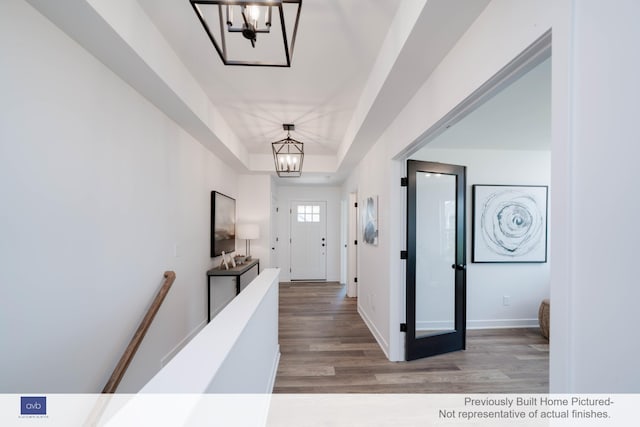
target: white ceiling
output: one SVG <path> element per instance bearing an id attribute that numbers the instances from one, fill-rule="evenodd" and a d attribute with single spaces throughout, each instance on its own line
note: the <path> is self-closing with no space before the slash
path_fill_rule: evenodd
<path id="1" fill-rule="evenodd" d="M 224 66 L 201 25 L 188 0 L 27 0 L 223 161 L 241 172 L 274 173 L 269 143 L 284 138 L 283 122 L 297 125 L 292 137 L 306 143 L 303 177 L 287 183 L 336 183 L 343 179 L 380 137 L 490 1 L 484 0 L 303 0 L 297 37 L 291 68 Z M 260 48 L 262 34 L 258 34 L 256 50 Z"/>
<path id="2" fill-rule="evenodd" d="M 427 148 L 466 149 L 532 150 L 550 150 L 551 132 L 551 59 L 550 57 L 497 94 L 428 144 Z"/>
<path id="3" fill-rule="evenodd" d="M 377 55 L 401 0 L 303 0 L 300 19 L 291 68 L 225 66 L 222 62 L 199 22 L 188 0 L 138 0 L 142 7 L 195 78 L 242 142 L 253 153 L 269 153 L 271 149 L 269 142 L 284 138 L 283 123 L 294 123 L 296 127 L 293 137 L 304 142 L 308 154 L 335 154 L 342 140 Z M 256 50 L 260 48 L 262 34 L 258 34 Z"/>
<path id="4" fill-rule="evenodd" d="M 283 123 L 294 123 L 296 127 L 293 137 L 305 143 L 305 156 L 322 155 L 336 156 L 346 138 L 359 138 L 367 142 L 351 152 L 351 164 L 360 158 L 427 77 L 461 35 L 487 4 L 489 0 L 465 0 L 456 4 L 447 0 L 430 0 L 423 6 L 401 53 L 397 56 L 380 92 L 377 108 L 374 104 L 368 113 L 368 119 L 357 128 L 353 123 L 357 108 L 376 62 L 383 54 L 383 45 L 402 0 L 304 0 L 291 68 L 224 66 L 187 0 L 137 0 L 144 10 L 250 153 L 270 154 L 270 142 L 284 138 Z M 256 50 L 260 48 L 261 37 L 259 33 Z"/>

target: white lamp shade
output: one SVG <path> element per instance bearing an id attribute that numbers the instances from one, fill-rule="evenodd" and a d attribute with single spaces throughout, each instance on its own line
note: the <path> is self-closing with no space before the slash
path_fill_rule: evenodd
<path id="1" fill-rule="evenodd" d="M 238 224 L 236 232 L 239 239 L 243 239 L 247 240 L 258 239 L 259 237 L 259 226 L 256 224 Z"/>

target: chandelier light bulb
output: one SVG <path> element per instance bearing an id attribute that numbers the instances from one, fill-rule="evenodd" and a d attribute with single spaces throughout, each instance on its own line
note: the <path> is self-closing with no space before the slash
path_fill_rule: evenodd
<path id="1" fill-rule="evenodd" d="M 249 12 L 248 14 L 251 20 L 254 21 L 254 25 L 257 26 L 257 21 L 259 20 L 260 14 L 259 6 L 253 5 L 249 6 L 247 6 Z"/>

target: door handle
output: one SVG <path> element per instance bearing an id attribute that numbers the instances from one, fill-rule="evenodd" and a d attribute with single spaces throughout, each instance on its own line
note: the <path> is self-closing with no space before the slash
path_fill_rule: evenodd
<path id="1" fill-rule="evenodd" d="M 461 270 L 466 270 L 466 265 L 460 264 L 452 264 L 451 267 L 452 269 Z"/>

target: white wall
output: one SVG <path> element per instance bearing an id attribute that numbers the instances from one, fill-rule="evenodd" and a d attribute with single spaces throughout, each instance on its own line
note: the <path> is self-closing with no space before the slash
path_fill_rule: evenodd
<path id="1" fill-rule="evenodd" d="M 467 249 L 467 328 L 535 326 L 538 324 L 538 309 L 542 299 L 549 297 L 550 263 L 480 264 L 471 262 L 472 210 L 472 184 L 543 185 L 550 185 L 550 152 L 546 151 L 467 150 L 430 149 L 428 145 L 410 157 L 413 159 L 461 165 L 467 167 L 466 217 Z M 510 306 L 503 306 L 503 296 L 510 296 Z"/>
<path id="2" fill-rule="evenodd" d="M 0 2 L 0 94 L 0 261 L 3 274 L 0 310 L 0 392 L 100 392 L 162 282 L 164 270 L 176 270 L 177 278 L 119 390 L 136 391 L 161 367 L 161 359 L 204 323 L 206 312 L 205 271 L 213 266 L 209 253 L 210 190 L 237 195 L 237 174 L 23 1 Z"/>
<path id="3" fill-rule="evenodd" d="M 278 248 L 278 262 L 281 269 L 280 281 L 290 281 L 290 246 L 289 242 L 290 234 L 290 218 L 289 211 L 292 201 L 327 201 L 327 240 L 326 245 L 327 281 L 340 281 L 340 207 L 341 203 L 339 187 L 309 186 L 279 186 L 277 190 L 279 207 L 278 224 L 279 243 Z"/>
<path id="4" fill-rule="evenodd" d="M 358 190 L 360 197 L 376 193 L 380 195 L 380 231 L 379 246 L 359 250 L 360 277 L 365 266 L 369 280 L 359 280 L 359 287 L 370 286 L 371 302 L 368 296 L 358 301 L 358 306 L 381 346 L 392 360 L 404 359 L 404 336 L 399 331 L 399 324 L 404 321 L 404 261 L 399 261 L 399 251 L 404 248 L 404 206 L 406 202 L 404 192 L 398 185 L 404 167 L 398 159 L 405 158 L 422 139 L 424 134 L 437 124 L 442 118 L 544 34 L 551 26 L 551 2 L 530 0 L 515 2 L 508 0 L 493 0 L 451 50 L 408 104 L 402 110 L 351 174 L 343 188 L 343 192 Z"/>
<path id="5" fill-rule="evenodd" d="M 552 200 L 554 207 L 551 226 L 554 237 L 551 247 L 553 259 L 551 278 L 551 391 L 559 393 L 574 392 L 611 392 L 636 393 L 640 391 L 640 372 L 637 361 L 640 345 L 637 335 L 639 288 L 636 266 L 640 233 L 635 215 L 640 209 L 637 172 L 640 153 L 637 122 L 640 115 L 638 74 L 640 66 L 637 44 L 640 34 L 637 19 L 640 14 L 640 3 L 632 0 L 609 2 L 586 0 L 578 2 L 564 0 L 554 3 L 553 91 Z"/>
<path id="6" fill-rule="evenodd" d="M 263 175 L 240 175 L 238 178 L 238 198 L 236 206 L 236 211 L 237 223 L 249 223 L 259 225 L 260 235 L 259 239 L 250 241 L 251 249 L 250 247 L 252 257 L 260 259 L 260 266 L 261 270 L 268 267 L 274 267 L 270 261 L 270 236 L 271 230 L 270 223 L 271 211 L 270 213 L 271 199 L 271 179 L 270 175 L 265 174 Z M 245 254 L 246 250 L 245 240 L 241 239 L 236 239 L 236 253 Z"/>
<path id="7" fill-rule="evenodd" d="M 348 200 L 349 193 L 357 192 L 359 207 L 364 205 L 363 201 L 368 197 L 377 195 L 379 204 L 378 221 L 378 246 L 365 244 L 362 237 L 361 209 L 359 209 L 360 217 L 357 233 L 358 238 L 357 255 L 358 272 L 357 297 L 358 311 L 385 353 L 390 358 L 390 324 L 392 305 L 391 293 L 393 288 L 390 284 L 390 265 L 393 261 L 390 247 L 391 239 L 396 231 L 390 218 L 390 205 L 391 185 L 389 185 L 390 165 L 384 144 L 378 143 L 365 155 L 362 161 L 349 177 L 342 188 L 343 198 Z"/>
<path id="8" fill-rule="evenodd" d="M 436 68 L 431 75 L 384 133 L 382 137 L 389 145 L 390 154 L 394 157 L 401 153 L 407 154 L 413 145 L 419 143 L 423 134 L 463 101 L 551 28 L 551 0 L 492 0 L 485 9 Z"/>

